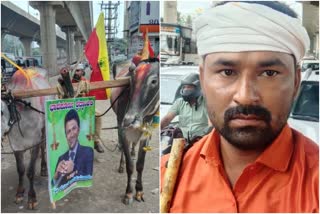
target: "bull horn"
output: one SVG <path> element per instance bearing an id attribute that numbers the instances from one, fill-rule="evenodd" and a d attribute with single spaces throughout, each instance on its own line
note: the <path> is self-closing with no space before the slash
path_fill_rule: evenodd
<path id="1" fill-rule="evenodd" d="M 149 59 L 150 55 L 149 50 L 149 43 L 148 34 L 148 30 L 147 28 L 146 32 L 143 33 L 144 37 L 144 47 L 143 47 L 141 60 L 144 60 Z"/>

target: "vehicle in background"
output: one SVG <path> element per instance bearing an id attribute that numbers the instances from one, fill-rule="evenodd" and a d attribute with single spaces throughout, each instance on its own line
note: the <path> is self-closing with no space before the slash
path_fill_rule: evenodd
<path id="1" fill-rule="evenodd" d="M 178 64 L 193 65 L 191 64 L 197 65 L 199 60 L 197 53 L 196 44 L 195 40 L 192 36 L 192 28 L 179 25 L 180 24 L 161 23 L 161 29 L 160 38 L 161 42 L 160 53 L 160 59 L 161 65 L 180 65 Z"/>
<path id="2" fill-rule="evenodd" d="M 181 86 L 181 80 L 187 75 L 191 73 L 199 73 L 198 68 L 198 66 L 172 66 L 168 67 L 163 67 L 161 68 L 160 79 L 160 120 L 165 116 L 175 100 L 182 96 L 180 94 Z M 178 116 L 174 118 L 174 120 L 170 122 L 173 123 L 177 123 L 179 120 Z"/>
<path id="3" fill-rule="evenodd" d="M 16 70 L 16 68 L 5 59 L 6 58 L 1 57 L 1 82 L 4 83 L 8 82 L 9 80 Z M 7 53 L 3 53 L 4 55 L 14 62 L 15 62 L 15 58 L 13 54 Z"/>
<path id="4" fill-rule="evenodd" d="M 47 73 L 43 68 L 42 70 L 37 59 L 33 57 L 16 57 L 14 58 L 8 57 L 19 66 L 23 68 L 23 69 L 31 67 L 38 67 L 37 72 L 41 73 L 44 77 L 45 75 L 46 77 Z M 8 61 L 1 57 L 1 63 L 2 73 L 1 80 L 3 84 L 7 83 L 11 78 L 13 75 L 17 70 L 17 68 L 16 68 L 8 62 Z"/>
<path id="5" fill-rule="evenodd" d="M 33 57 L 16 57 L 16 63 L 20 66 L 25 67 L 23 68 L 34 67 L 38 67 L 40 66 L 38 61 L 39 60 Z"/>
<path id="6" fill-rule="evenodd" d="M 299 131 L 311 139 L 319 145 L 319 70 L 314 70 L 308 69 L 302 80 L 299 92 L 291 111 L 291 113 L 288 122 L 291 127 Z"/>
<path id="7" fill-rule="evenodd" d="M 302 72 L 305 72 L 309 67 L 312 70 L 319 70 L 319 60 L 305 59 L 307 60 L 302 60 L 301 66 Z"/>

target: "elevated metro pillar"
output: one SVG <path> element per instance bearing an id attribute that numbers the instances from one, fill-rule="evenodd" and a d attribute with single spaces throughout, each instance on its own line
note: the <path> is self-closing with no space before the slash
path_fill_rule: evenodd
<path id="1" fill-rule="evenodd" d="M 77 60 L 82 56 L 83 52 L 82 43 L 81 45 L 82 36 L 75 36 L 75 52 L 76 60 Z"/>
<path id="2" fill-rule="evenodd" d="M 31 54 L 31 44 L 33 40 L 31 39 L 33 38 L 21 37 L 20 40 L 24 47 L 24 55 L 27 56 L 31 56 L 32 52 Z"/>
<path id="3" fill-rule="evenodd" d="M 29 4 L 38 9 L 40 13 L 40 30 L 41 46 L 41 50 L 43 57 L 43 65 L 48 71 L 48 75 L 49 77 L 53 76 L 57 74 L 57 58 L 56 60 L 57 52 L 56 30 L 55 27 L 56 15 L 55 6 L 61 5 L 61 2 L 44 2 L 36 1 L 38 2 L 29 1 Z"/>
<path id="4" fill-rule="evenodd" d="M 77 29 L 77 27 L 75 26 L 64 26 L 60 29 L 66 33 L 67 45 L 67 60 L 68 64 L 70 64 L 76 60 L 77 60 L 74 51 L 74 34 Z"/>
<path id="5" fill-rule="evenodd" d="M 9 31 L 6 29 L 1 28 L 1 47 L 4 47 L 4 44 L 3 44 L 5 36 L 7 35 Z M 2 50 L 1 51 L 2 53 Z"/>

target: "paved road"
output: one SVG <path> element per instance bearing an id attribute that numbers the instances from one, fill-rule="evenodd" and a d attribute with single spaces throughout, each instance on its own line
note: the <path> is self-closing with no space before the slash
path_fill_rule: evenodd
<path id="1" fill-rule="evenodd" d="M 117 130 L 103 130 L 101 136 L 107 149 L 104 153 L 100 154 L 95 152 L 94 165 L 94 170 L 93 187 L 73 190 L 70 194 L 56 203 L 57 208 L 53 210 L 50 204 L 48 189 L 48 178 L 40 176 L 40 162 L 38 158 L 35 180 L 35 187 L 39 204 L 37 210 L 27 210 L 27 195 L 25 192 L 25 199 L 22 203 L 17 205 L 13 202 L 15 197 L 15 192 L 18 182 L 18 178 L 15 165 L 15 160 L 13 155 L 1 155 L 1 212 L 38 212 L 42 213 L 51 212 L 78 212 L 80 213 L 107 212 L 118 213 L 116 212 L 137 213 L 159 212 L 159 153 L 158 130 L 154 130 L 150 145 L 152 146 L 153 150 L 147 153 L 143 177 L 143 181 L 145 197 L 145 202 L 140 202 L 134 201 L 132 205 L 125 205 L 120 201 L 124 194 L 126 186 L 126 174 L 120 174 L 116 171 L 119 165 L 120 153 L 116 148 L 117 142 Z M 114 113 L 111 111 L 103 117 L 103 127 L 111 127 L 116 126 L 116 118 Z M 108 101 L 97 101 L 97 106 L 98 110 L 102 111 L 110 106 Z M 4 146 L 3 151 L 10 151 L 8 143 L 3 142 Z M 28 163 L 27 155 L 29 156 L 28 151 L 26 154 L 25 163 Z M 27 188 L 28 186 L 28 181 L 25 176 L 25 182 Z M 136 172 L 133 177 L 136 178 Z"/>

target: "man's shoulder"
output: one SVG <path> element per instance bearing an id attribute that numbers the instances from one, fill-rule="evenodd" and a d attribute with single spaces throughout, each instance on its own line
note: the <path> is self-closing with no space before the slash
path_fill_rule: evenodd
<path id="1" fill-rule="evenodd" d="M 173 102 L 177 104 L 181 104 L 185 103 L 185 102 L 182 97 L 178 98 Z"/>
<path id="2" fill-rule="evenodd" d="M 192 147 L 186 151 L 185 152 L 183 160 L 182 160 L 184 165 L 187 164 L 189 159 L 199 158 L 200 156 L 201 151 L 206 142 L 208 138 L 208 135 L 206 135 L 201 138 L 201 139 L 194 143 Z M 166 168 L 167 161 L 169 160 L 170 154 L 170 153 L 161 157 L 161 167 L 165 167 Z"/>
<path id="3" fill-rule="evenodd" d="M 296 147 L 297 151 L 295 152 L 302 152 L 305 154 L 300 154 L 304 156 L 307 163 L 307 166 L 311 168 L 317 168 L 318 170 L 319 162 L 319 145 L 298 131 L 292 129 L 293 137 L 294 140 L 297 145 Z"/>
<path id="4" fill-rule="evenodd" d="M 207 142 L 207 140 L 210 134 L 206 134 L 208 135 L 205 135 L 200 139 L 194 143 L 192 147 L 187 151 L 185 155 L 185 159 L 188 160 L 190 158 L 196 157 L 196 158 L 200 157 L 201 152 L 203 147 L 204 147 Z"/>
<path id="5" fill-rule="evenodd" d="M 86 153 L 89 152 L 87 153 L 91 153 L 92 152 L 93 154 L 93 148 L 92 148 L 88 146 L 86 146 L 79 144 L 79 151 Z"/>

